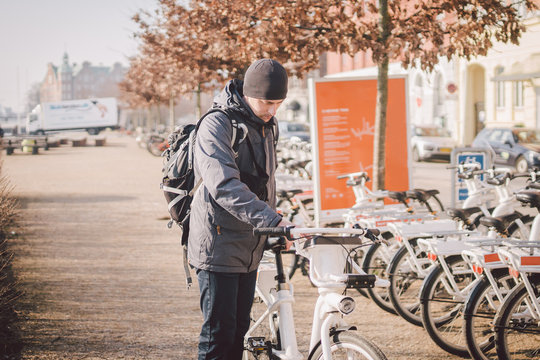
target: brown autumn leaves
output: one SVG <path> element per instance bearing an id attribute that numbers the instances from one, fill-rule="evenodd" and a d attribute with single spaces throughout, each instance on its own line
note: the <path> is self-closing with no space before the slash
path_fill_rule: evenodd
<path id="1" fill-rule="evenodd" d="M 139 53 L 131 58 L 130 68 L 122 85 L 124 100 L 132 107 L 144 107 L 168 102 L 191 93 L 200 87 L 209 88 L 220 86 L 226 80 L 241 75 L 253 60 L 265 57 L 273 58 L 285 64 L 291 74 L 302 77 L 308 72 L 318 67 L 321 54 L 331 51 L 351 55 L 364 51 L 370 53 L 375 63 L 386 57 L 400 60 L 404 66 L 411 65 L 430 71 L 441 57 L 469 57 L 486 54 L 494 40 L 517 43 L 523 29 L 519 8 L 530 10 L 537 8 L 537 0 L 524 0 L 505 3 L 498 0 L 479 0 L 475 1 L 455 0 L 404 1 L 300 0 L 210 0 L 192 1 L 186 4 L 173 0 L 160 0 L 156 11 L 151 13 L 141 10 L 133 18 L 140 28 L 134 35 L 139 42 Z M 381 36 L 383 24 L 379 21 L 379 4 L 387 4 L 389 16 L 387 36 Z"/>

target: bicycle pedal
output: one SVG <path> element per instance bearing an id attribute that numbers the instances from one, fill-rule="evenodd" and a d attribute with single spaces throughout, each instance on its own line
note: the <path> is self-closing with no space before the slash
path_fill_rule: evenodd
<path id="1" fill-rule="evenodd" d="M 373 288 L 375 285 L 376 280 L 376 276 L 372 274 L 348 274 L 346 287 L 349 288 L 356 288 L 354 289 L 363 288 Z"/>
<path id="2" fill-rule="evenodd" d="M 267 347 L 266 343 L 266 339 L 263 337 L 249 337 L 247 341 L 247 350 L 251 352 L 260 353 L 258 352 L 266 351 Z"/>

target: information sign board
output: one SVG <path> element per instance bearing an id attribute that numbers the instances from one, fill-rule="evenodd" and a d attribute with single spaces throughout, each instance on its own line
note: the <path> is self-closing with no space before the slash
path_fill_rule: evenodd
<path id="1" fill-rule="evenodd" d="M 319 224 L 326 219 L 335 217 L 356 203 L 353 191 L 347 187 L 345 181 L 337 179 L 338 175 L 364 171 L 372 178 L 373 170 L 373 154 L 377 82 L 376 78 L 366 78 L 340 79 L 310 81 L 310 104 L 314 159 L 316 220 Z M 387 189 L 398 191 L 407 190 L 410 186 L 407 135 L 407 111 L 406 76 L 389 77 L 388 86 L 388 103 L 386 129 L 385 185 Z"/>

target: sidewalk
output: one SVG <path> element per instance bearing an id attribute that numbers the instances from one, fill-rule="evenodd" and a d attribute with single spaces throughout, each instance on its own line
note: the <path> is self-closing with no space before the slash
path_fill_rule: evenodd
<path id="1" fill-rule="evenodd" d="M 16 188 L 22 207 L 22 236 L 15 241 L 14 270 L 18 275 L 25 294 L 20 309 L 26 321 L 22 325 L 26 345 L 22 358 L 57 359 L 97 358 L 110 359 L 193 358 L 197 339 L 196 330 L 199 317 L 197 289 L 186 292 L 177 229 L 168 230 L 163 219 L 166 215 L 165 201 L 159 188 L 161 160 L 138 147 L 133 138 L 108 135 L 107 146 L 78 148 L 66 147 L 51 150 L 38 156 L 14 155 L 4 158 L 4 171 Z"/>
<path id="2" fill-rule="evenodd" d="M 16 188 L 15 192 L 21 201 L 22 228 L 20 236 L 12 241 L 15 254 L 14 269 L 26 294 L 19 305 L 22 333 L 25 344 L 21 359 L 195 359 L 201 316 L 199 312 L 197 284 L 190 291 L 186 290 L 177 229 L 166 229 L 166 202 L 159 187 L 161 160 L 138 147 L 133 138 L 108 133 L 106 147 L 60 147 L 36 156 L 19 154 L 4 158 L 4 171 Z M 384 312 L 368 300 L 350 292 L 357 301 L 357 309 L 348 321 L 358 324 L 360 333 L 377 343 L 390 359 L 453 359 L 431 342 L 424 330 L 409 324 L 399 317 Z M 294 307 L 299 346 L 305 352 L 308 346 L 312 313 L 317 294 L 305 277 L 295 275 L 293 282 L 296 299 Z"/>

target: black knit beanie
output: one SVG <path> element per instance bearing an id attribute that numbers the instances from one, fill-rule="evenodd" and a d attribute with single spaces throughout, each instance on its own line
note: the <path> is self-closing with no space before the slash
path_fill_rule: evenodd
<path id="1" fill-rule="evenodd" d="M 288 87 L 288 78 L 285 68 L 277 61 L 270 59 L 260 59 L 251 64 L 245 73 L 244 80 L 243 91 L 244 95 L 253 98 L 268 100 L 281 100 L 286 98 Z"/>

